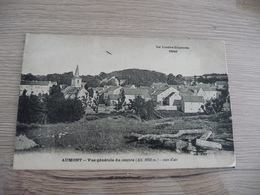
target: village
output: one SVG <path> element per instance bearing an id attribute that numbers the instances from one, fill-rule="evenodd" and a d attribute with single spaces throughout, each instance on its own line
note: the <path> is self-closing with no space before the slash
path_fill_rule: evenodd
<path id="1" fill-rule="evenodd" d="M 178 85 L 170 85 L 166 83 L 159 82 L 155 82 L 150 86 L 145 86 L 125 85 L 125 79 L 120 80 L 115 77 L 106 78 L 101 81 L 102 87 L 95 87 L 89 86 L 86 90 L 86 84 L 88 83 L 83 82 L 79 74 L 79 69 L 77 65 L 73 78 L 71 80 L 71 85 L 67 85 L 61 84 L 60 87 L 63 94 L 66 99 L 72 99 L 77 98 L 81 100 L 85 108 L 86 113 L 91 112 L 91 108 L 98 108 L 100 112 L 112 111 L 119 103 L 121 96 L 124 96 L 124 102 L 122 102 L 122 109 L 127 110 L 132 102 L 137 96 L 141 97 L 146 101 L 151 100 L 156 103 L 155 110 L 167 110 L 172 111 L 177 110 L 186 113 L 202 113 L 207 112 L 205 106 L 206 105 L 211 108 L 211 112 L 215 113 L 217 112 L 216 108 L 211 106 L 213 101 L 219 99 L 222 101 L 220 111 L 230 111 L 228 88 L 228 81 L 217 81 L 214 83 L 199 83 L 195 81 L 187 82 L 186 81 L 182 84 Z M 51 87 L 58 84 L 54 81 L 23 81 L 22 79 L 20 87 L 20 96 L 25 89 L 28 95 L 32 94 L 40 97 L 45 94 L 49 94 Z"/>
<path id="2" fill-rule="evenodd" d="M 41 122 L 37 122 L 33 124 L 25 125 L 21 122 L 17 126 L 18 137 L 16 142 L 21 150 L 25 149 L 23 144 L 30 142 L 32 146 L 40 149 L 53 148 L 73 149 L 83 151 L 96 152 L 105 151 L 144 150 L 156 149 L 161 148 L 169 150 L 173 150 L 178 153 L 187 152 L 196 155 L 201 154 L 205 154 L 209 151 L 228 150 L 233 150 L 233 143 L 232 124 L 228 86 L 228 82 L 223 80 L 217 81 L 213 83 L 207 83 L 197 82 L 194 77 L 186 78 L 182 84 L 176 85 L 172 85 L 162 82 L 154 82 L 149 86 L 145 86 L 127 85 L 125 79 L 119 79 L 114 76 L 102 80 L 99 87 L 94 87 L 82 81 L 77 65 L 69 86 L 63 84 L 57 85 L 57 81 L 30 81 L 22 80 L 20 87 L 20 97 L 28 96 L 36 97 L 40 102 L 45 97 L 50 95 L 52 89 L 56 87 L 64 99 L 73 101 L 64 111 L 62 102 L 60 107 L 55 108 L 55 113 L 47 112 L 49 121 L 46 122 L 46 111 L 40 112 L 39 117 Z M 149 108 L 145 108 L 145 115 L 139 114 L 138 109 L 134 109 L 134 104 L 137 99 L 141 100 L 141 104 L 136 105 L 140 107 L 147 104 Z M 74 101 L 83 105 L 79 106 L 84 110 L 84 115 L 79 114 L 78 117 L 73 116 L 78 112 L 73 107 Z M 61 120 L 61 112 L 65 112 L 74 119 L 66 118 Z M 28 113 L 24 112 L 25 107 L 21 107 L 18 117 Z M 48 106 L 49 110 L 57 106 L 56 100 L 52 101 L 52 106 Z M 29 120 L 25 117 L 25 122 Z"/>

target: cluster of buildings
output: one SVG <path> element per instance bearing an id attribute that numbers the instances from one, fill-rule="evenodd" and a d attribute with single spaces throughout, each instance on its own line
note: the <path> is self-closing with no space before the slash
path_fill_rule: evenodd
<path id="1" fill-rule="evenodd" d="M 34 94 L 35 95 L 40 96 L 45 94 L 49 95 L 50 89 L 53 85 L 57 85 L 57 82 L 47 81 L 30 81 L 22 80 L 20 84 L 20 95 L 22 95 L 26 90 L 26 95 Z"/>
<path id="2" fill-rule="evenodd" d="M 81 100 L 83 100 L 87 98 L 88 94 L 87 90 L 84 87 L 85 83 L 82 82 L 82 78 L 79 76 L 79 72 L 78 65 L 75 72 L 75 73 L 72 79 L 71 80 L 71 85 L 69 86 L 60 85 L 62 92 L 63 93 L 65 98 L 69 98 L 71 99 L 78 98 Z M 20 84 L 20 95 L 22 95 L 26 90 L 26 95 L 30 95 L 32 94 L 38 96 L 48 95 L 50 94 L 50 90 L 53 85 L 57 85 L 57 82 L 49 81 L 28 81 L 22 80 Z"/>
<path id="3" fill-rule="evenodd" d="M 104 87 L 99 87 L 93 88 L 94 93 L 96 93 L 100 95 L 107 106 L 115 106 L 118 102 L 120 95 L 123 91 L 125 98 L 125 105 L 129 105 L 131 100 L 135 99 L 137 96 L 141 96 L 145 101 L 152 100 L 158 103 L 156 109 L 161 110 L 181 110 L 185 113 L 196 113 L 200 111 L 202 106 L 209 100 L 221 97 L 221 90 L 225 90 L 228 84 L 227 81 L 217 81 L 214 85 L 210 84 L 206 84 L 200 83 L 193 86 L 177 85 L 169 85 L 166 83 L 153 83 L 150 87 L 144 86 L 137 87 L 134 85 L 126 85 L 124 86 L 120 85 L 121 81 L 117 82 L 115 78 L 111 78 L 104 81 L 107 82 L 113 80 L 114 85 L 104 85 Z M 62 92 L 65 98 L 78 98 L 82 101 L 89 101 L 89 92 L 84 88 L 85 83 L 82 82 L 82 79 L 79 75 L 79 70 L 77 66 L 74 76 L 71 81 L 71 85 L 66 87 L 62 88 Z M 20 94 L 22 93 L 25 88 L 29 94 L 33 93 L 35 95 L 45 94 L 49 94 L 50 88 L 57 83 L 48 81 L 21 81 Z"/>
<path id="4" fill-rule="evenodd" d="M 185 113 L 197 113 L 201 110 L 201 106 L 205 104 L 207 100 L 215 99 L 220 97 L 222 92 L 218 89 L 222 88 L 216 84 L 215 85 L 205 84 L 199 84 L 195 86 L 168 85 L 167 83 L 154 83 L 149 87 L 143 86 L 137 87 L 133 85 L 131 86 L 104 86 L 103 91 L 105 99 L 109 101 L 109 105 L 117 105 L 121 89 L 124 89 L 125 100 L 126 104 L 129 104 L 131 99 L 133 100 L 136 96 L 140 96 L 147 101 L 152 100 L 157 102 L 157 106 L 156 109 L 161 110 L 181 110 Z"/>

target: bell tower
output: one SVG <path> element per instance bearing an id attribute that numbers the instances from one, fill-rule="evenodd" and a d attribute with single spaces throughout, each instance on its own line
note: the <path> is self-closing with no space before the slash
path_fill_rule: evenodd
<path id="1" fill-rule="evenodd" d="M 78 65 L 77 65 L 74 76 L 73 77 L 71 81 L 71 86 L 75 87 L 80 88 L 82 83 L 82 78 L 80 78 L 79 74 L 79 70 Z"/>

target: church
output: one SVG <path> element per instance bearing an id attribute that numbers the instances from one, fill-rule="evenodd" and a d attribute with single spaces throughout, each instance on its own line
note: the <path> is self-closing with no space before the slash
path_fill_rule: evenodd
<path id="1" fill-rule="evenodd" d="M 72 99 L 77 98 L 81 100 L 82 101 L 86 101 L 88 97 L 88 92 L 84 87 L 84 83 L 82 83 L 82 79 L 79 75 L 79 70 L 78 65 L 77 65 L 74 76 L 73 77 L 71 81 L 71 85 L 66 87 L 66 88 L 62 90 L 62 94 L 63 93 L 65 98 L 68 99 Z"/>

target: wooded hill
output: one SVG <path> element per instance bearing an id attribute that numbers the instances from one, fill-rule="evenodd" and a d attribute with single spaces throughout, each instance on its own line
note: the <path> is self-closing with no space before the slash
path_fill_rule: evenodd
<path id="1" fill-rule="evenodd" d="M 183 84 L 185 80 L 190 80 L 190 77 L 185 77 L 179 74 L 175 76 L 172 74 L 167 75 L 163 73 L 155 71 L 138 69 L 126 69 L 124 70 L 114 71 L 110 73 L 106 73 L 102 72 L 98 75 L 92 76 L 94 75 L 82 75 L 82 81 L 87 83 L 88 87 L 97 87 L 102 86 L 101 81 L 106 78 L 108 79 L 114 76 L 120 80 L 125 80 L 124 86 L 125 85 L 147 86 L 151 86 L 152 82 L 159 83 L 157 82 L 167 83 L 173 85 Z M 57 73 L 45 75 L 32 75 L 31 73 L 21 76 L 22 80 L 27 80 L 48 81 L 57 81 L 58 85 L 63 84 L 70 85 L 71 79 L 73 76 L 73 72 L 67 72 L 62 74 L 57 74 Z M 213 72 L 214 77 L 207 79 L 207 83 L 208 82 L 219 80 L 223 80 L 218 78 Z M 201 77 L 197 77 L 198 80 Z"/>
<path id="2" fill-rule="evenodd" d="M 166 74 L 154 71 L 137 69 L 128 69 L 124 70 L 116 71 L 106 74 L 106 78 L 110 78 L 114 76 L 120 80 L 126 80 L 124 84 L 129 85 L 133 85 L 140 86 L 138 85 L 145 86 L 149 86 L 154 82 L 161 82 L 166 83 L 167 79 L 167 75 Z"/>

